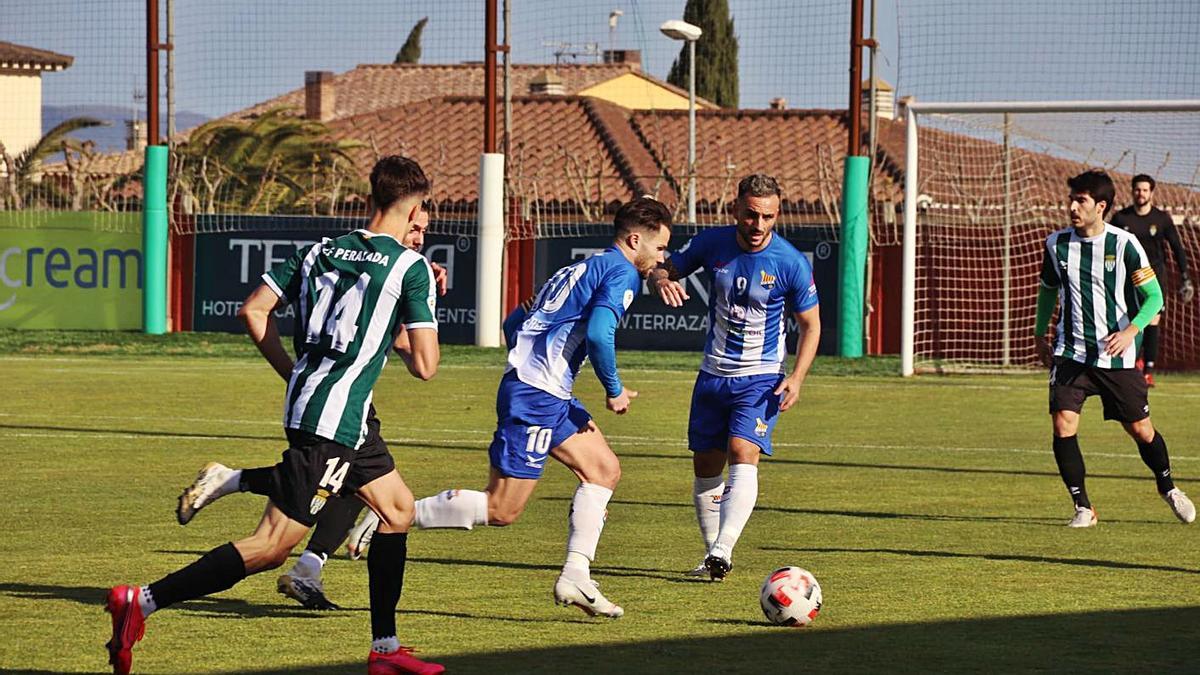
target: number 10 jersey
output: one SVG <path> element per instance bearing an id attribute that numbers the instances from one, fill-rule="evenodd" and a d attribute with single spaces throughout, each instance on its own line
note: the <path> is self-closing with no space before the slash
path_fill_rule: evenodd
<path id="1" fill-rule="evenodd" d="M 429 262 L 388 235 L 359 230 L 299 250 L 263 276 L 262 280 L 289 304 L 296 305 L 294 347 L 297 359 L 288 384 L 284 410 L 284 427 L 302 430 L 357 449 L 367 436 L 366 418 L 375 382 L 384 366 L 400 324 L 408 328 L 437 328 L 435 316 L 435 286 Z"/>

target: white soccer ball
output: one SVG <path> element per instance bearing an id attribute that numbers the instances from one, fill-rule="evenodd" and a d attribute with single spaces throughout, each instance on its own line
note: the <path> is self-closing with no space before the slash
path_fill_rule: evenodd
<path id="1" fill-rule="evenodd" d="M 818 614 L 822 606 L 822 591 L 820 585 L 811 573 L 801 568 L 789 566 L 780 568 L 768 575 L 761 588 L 760 603 L 765 616 L 771 623 L 779 625 L 801 627 L 810 623 Z"/>

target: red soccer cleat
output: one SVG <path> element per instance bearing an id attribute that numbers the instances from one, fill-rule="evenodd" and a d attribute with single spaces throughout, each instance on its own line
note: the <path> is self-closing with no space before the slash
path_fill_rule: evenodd
<path id="1" fill-rule="evenodd" d="M 435 675 L 445 672 L 445 668 L 439 664 L 423 661 L 412 656 L 413 649 L 401 646 L 398 651 L 388 654 L 383 654 L 373 651 L 369 654 L 368 663 L 368 675 L 393 675 L 402 674 Z"/>
<path id="2" fill-rule="evenodd" d="M 131 650 L 134 644 L 144 636 L 145 628 L 144 619 L 138 601 L 140 587 L 123 585 L 111 588 L 106 601 L 106 611 L 112 615 L 112 638 L 106 645 L 109 651 L 109 661 L 116 675 L 126 675 L 130 672 L 132 659 Z"/>

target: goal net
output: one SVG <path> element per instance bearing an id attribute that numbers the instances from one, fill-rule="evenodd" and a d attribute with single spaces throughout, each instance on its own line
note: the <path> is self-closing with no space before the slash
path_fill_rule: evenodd
<path id="1" fill-rule="evenodd" d="M 1131 204 L 1131 177 L 1142 173 L 1155 177 L 1154 205 L 1167 211 L 1175 222 L 1190 262 L 1200 257 L 1200 100 L 1108 102 L 942 103 L 911 104 L 908 159 L 905 245 L 911 270 L 902 320 L 902 358 L 905 375 L 917 370 L 1016 369 L 1037 366 L 1032 336 L 1043 243 L 1050 232 L 1069 226 L 1066 179 L 1092 167 L 1107 170 L 1117 186 L 1116 203 L 1108 216 Z M 1158 364 L 1175 368 L 1200 366 L 1200 320 L 1195 303 L 1186 306 L 1178 301 L 1179 267 L 1167 248 L 1166 300 Z"/>

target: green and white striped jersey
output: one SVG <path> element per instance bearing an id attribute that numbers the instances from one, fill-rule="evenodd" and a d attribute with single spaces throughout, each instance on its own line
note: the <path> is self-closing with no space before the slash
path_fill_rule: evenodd
<path id="1" fill-rule="evenodd" d="M 299 429 L 353 448 L 359 447 L 366 435 L 365 419 L 375 383 L 386 362 L 400 323 L 407 328 L 437 328 L 435 316 L 435 286 L 432 270 L 425 259 L 390 236 L 359 230 L 303 248 L 262 276 L 264 282 L 296 308 L 295 363 L 287 389 L 283 419 L 287 428 Z"/>
<path id="2" fill-rule="evenodd" d="M 1054 354 L 1091 366 L 1108 369 L 1134 368 L 1140 340 L 1136 340 L 1118 356 L 1110 356 L 1104 353 L 1104 338 L 1129 326 L 1142 302 L 1137 287 L 1155 278 L 1146 254 L 1134 235 L 1106 223 L 1103 232 L 1095 237 L 1080 238 L 1071 226 L 1053 233 L 1046 240 L 1040 280 L 1043 286 L 1058 289 L 1060 309 Z"/>

